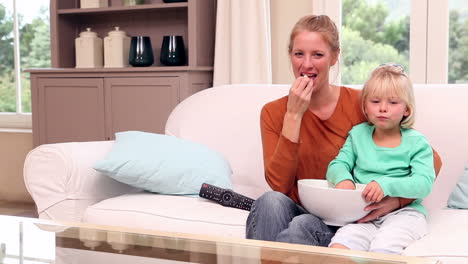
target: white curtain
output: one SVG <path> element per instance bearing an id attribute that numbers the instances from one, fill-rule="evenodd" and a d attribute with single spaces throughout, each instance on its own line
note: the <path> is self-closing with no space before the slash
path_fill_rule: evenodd
<path id="1" fill-rule="evenodd" d="M 271 50 L 270 13 L 270 0 L 217 0 L 217 7 L 216 31 L 215 50 L 214 73 L 213 85 L 252 83 L 272 83 Z"/>

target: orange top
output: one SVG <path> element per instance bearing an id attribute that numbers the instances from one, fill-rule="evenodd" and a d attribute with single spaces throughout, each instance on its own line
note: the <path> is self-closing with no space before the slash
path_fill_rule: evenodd
<path id="1" fill-rule="evenodd" d="M 263 108 L 261 114 L 261 130 L 266 181 L 273 190 L 281 192 L 287 195 L 297 203 L 300 203 L 298 193 L 297 180 L 302 179 L 326 179 L 326 173 L 329 163 L 335 158 L 345 141 L 352 127 L 367 120 L 362 112 L 360 101 L 360 90 L 345 87 L 341 87 L 340 95 L 334 112 L 328 120 L 322 120 L 310 111 L 306 111 L 303 116 L 299 138 L 299 143 L 295 143 L 284 137 L 281 132 L 286 111 L 288 97 L 286 96 L 266 104 Z M 440 157 L 434 152 L 435 165 L 437 174 L 441 166 Z M 400 203 L 408 203 L 413 200 L 400 199 Z"/>

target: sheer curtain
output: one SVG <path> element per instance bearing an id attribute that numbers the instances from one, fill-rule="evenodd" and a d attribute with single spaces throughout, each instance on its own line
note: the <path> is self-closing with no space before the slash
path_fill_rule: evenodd
<path id="1" fill-rule="evenodd" d="M 272 83 L 271 50 L 270 13 L 270 0 L 217 0 L 217 7 L 216 35 L 215 46 L 214 77 L 213 85 L 252 83 Z"/>

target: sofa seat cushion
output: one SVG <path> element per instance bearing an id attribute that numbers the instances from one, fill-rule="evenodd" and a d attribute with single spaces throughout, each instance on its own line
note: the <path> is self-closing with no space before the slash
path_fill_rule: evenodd
<path id="1" fill-rule="evenodd" d="M 132 227 L 171 232 L 194 233 L 206 235 L 220 235 L 230 237 L 245 238 L 245 224 L 249 211 L 225 207 L 206 199 L 198 197 L 166 195 L 155 194 L 143 192 L 128 194 L 104 200 L 87 208 L 82 221 L 97 224 Z"/>
<path id="2" fill-rule="evenodd" d="M 468 236 L 468 210 L 461 210 L 445 208 L 441 209 L 428 211 L 428 234 L 420 240 L 412 244 L 404 250 L 404 255 L 414 256 L 429 257 L 441 260 L 444 259 L 444 263 L 451 263 L 451 259 L 457 263 L 468 263 L 468 244 L 466 240 Z M 464 259 L 464 262 L 456 262 L 456 260 Z"/>

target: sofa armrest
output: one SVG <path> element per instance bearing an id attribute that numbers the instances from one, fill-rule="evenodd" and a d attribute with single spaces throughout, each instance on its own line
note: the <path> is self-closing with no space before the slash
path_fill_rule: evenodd
<path id="1" fill-rule="evenodd" d="M 79 142 L 48 144 L 40 146 L 30 151 L 25 160 L 23 173 L 26 187 L 36 204 L 39 216 L 42 218 L 47 218 L 55 220 L 74 221 L 81 221 L 84 212 L 88 206 L 105 199 L 136 191 L 137 189 L 116 181 L 96 171 L 92 168 L 93 164 L 98 160 L 103 158 L 110 150 L 115 141 L 97 141 L 93 142 Z"/>

